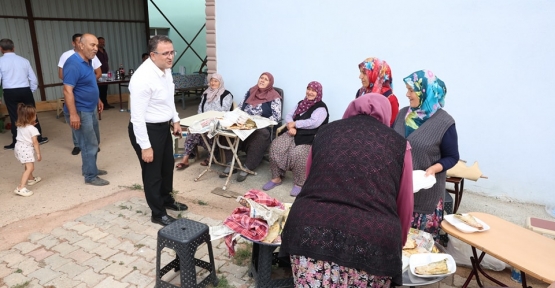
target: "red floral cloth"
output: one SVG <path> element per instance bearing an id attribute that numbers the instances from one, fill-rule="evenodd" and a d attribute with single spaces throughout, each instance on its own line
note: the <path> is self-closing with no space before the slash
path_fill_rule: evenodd
<path id="1" fill-rule="evenodd" d="M 269 227 L 265 220 L 258 218 L 250 218 L 250 208 L 244 207 L 238 207 L 233 212 L 224 222 L 223 224 L 238 233 L 254 241 L 260 241 L 266 238 Z M 278 207 L 282 209 L 285 209 L 284 205 L 276 199 L 271 197 L 262 191 L 253 189 L 244 194 L 244 198 L 252 200 L 268 207 Z M 234 247 L 236 243 L 233 238 L 235 234 L 225 236 L 225 242 L 231 256 L 235 255 Z"/>

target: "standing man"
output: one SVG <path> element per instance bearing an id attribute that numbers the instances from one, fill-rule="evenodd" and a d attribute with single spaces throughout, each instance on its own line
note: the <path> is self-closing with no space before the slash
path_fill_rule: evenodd
<path id="1" fill-rule="evenodd" d="M 81 150 L 82 162 L 82 173 L 85 179 L 85 183 L 97 186 L 109 185 L 108 181 L 102 179 L 97 175 L 104 175 L 108 173 L 104 170 L 98 169 L 96 165 L 99 141 L 97 111 L 101 113 L 103 109 L 103 103 L 99 100 L 98 88 L 94 70 L 92 66 L 92 59 L 96 56 L 98 41 L 94 35 L 86 33 L 80 39 L 78 51 L 68 58 L 63 67 L 63 84 L 65 103 L 64 110 L 64 114 L 69 115 L 69 124 L 77 137 L 78 143 Z"/>
<path id="2" fill-rule="evenodd" d="M 133 75 L 129 84 L 131 103 L 131 119 L 128 129 L 130 140 L 141 164 L 143 185 L 147 202 L 152 212 L 151 221 L 164 226 L 169 224 L 176 220 L 167 214 L 166 209 L 181 211 L 189 209 L 186 205 L 175 201 L 171 194 L 173 187 L 173 167 L 174 161 L 170 126 L 176 136 L 181 134 L 180 119 L 176 110 L 174 100 L 174 87 L 171 69 L 175 53 L 172 42 L 167 36 L 158 35 L 151 38 L 148 45 L 150 58 L 143 62 Z"/>
<path id="3" fill-rule="evenodd" d="M 11 123 L 12 143 L 3 147 L 7 150 L 13 150 L 16 142 L 17 130 L 16 123 L 18 118 L 17 111 L 18 103 L 23 103 L 35 107 L 35 101 L 32 93 L 37 90 L 38 84 L 36 76 L 28 60 L 15 54 L 14 42 L 9 39 L 0 39 L 0 50 L 4 56 L 0 58 L 0 83 L 3 87 L 4 99 L 10 118 Z M 37 116 L 35 127 L 39 130 L 38 143 L 43 144 L 48 142 L 48 138 L 42 136 L 42 130 Z"/>
<path id="4" fill-rule="evenodd" d="M 105 39 L 102 37 L 98 37 L 98 49 L 97 56 L 101 63 L 101 73 L 108 73 L 109 70 L 108 57 L 107 51 L 105 49 Z M 108 104 L 107 99 L 107 95 L 108 85 L 98 85 L 99 95 L 100 99 L 104 105 L 104 109 L 108 110 L 106 109 L 114 108 L 114 106 Z"/>
<path id="5" fill-rule="evenodd" d="M 74 48 L 63 53 L 59 59 L 58 68 L 58 74 L 60 79 L 63 80 L 63 66 L 65 62 L 69 57 L 77 52 L 78 48 L 78 44 L 80 41 L 82 34 L 78 33 L 72 36 L 72 45 Z M 95 72 L 96 80 L 100 78 L 102 73 L 100 68 L 102 64 L 96 56 L 92 59 L 92 65 Z M 72 129 L 72 136 L 74 147 L 71 153 L 73 155 L 78 155 L 81 151 L 75 134 Z M 64 113 L 65 118 L 67 123 L 69 123 L 69 115 Z"/>

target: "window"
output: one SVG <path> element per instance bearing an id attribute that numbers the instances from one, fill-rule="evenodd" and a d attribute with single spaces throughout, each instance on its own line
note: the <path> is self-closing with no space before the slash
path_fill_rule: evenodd
<path id="1" fill-rule="evenodd" d="M 150 38 L 157 35 L 164 35 L 168 36 L 169 34 L 169 28 L 155 28 L 151 27 L 150 30 Z"/>

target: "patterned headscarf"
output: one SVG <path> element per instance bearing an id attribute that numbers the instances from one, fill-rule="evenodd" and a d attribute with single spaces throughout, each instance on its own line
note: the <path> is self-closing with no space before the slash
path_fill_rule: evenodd
<path id="1" fill-rule="evenodd" d="M 268 102 L 281 97 L 277 91 L 273 87 L 274 83 L 274 79 L 273 75 L 268 72 L 264 72 L 259 76 L 266 75 L 269 79 L 269 83 L 267 87 L 263 89 L 260 89 L 257 84 L 249 89 L 250 95 L 246 101 L 249 105 L 254 106 L 264 103 Z"/>
<path id="2" fill-rule="evenodd" d="M 322 100 L 323 93 L 322 92 L 322 86 L 319 82 L 315 81 L 313 81 L 308 84 L 307 89 L 310 88 L 314 89 L 317 93 L 317 97 L 313 100 L 309 100 L 305 95 L 305 98 L 301 101 L 297 107 L 297 108 L 294 113 L 294 117 L 295 117 L 304 113 L 310 109 L 313 105 Z"/>
<path id="3" fill-rule="evenodd" d="M 350 103 L 347 108 L 343 115 L 343 119 L 349 118 L 358 115 L 368 115 L 373 117 L 385 125 L 390 126 L 391 111 L 391 107 L 388 100 L 380 94 L 376 93 L 368 93 L 357 98 Z"/>
<path id="4" fill-rule="evenodd" d="M 364 71 L 368 77 L 369 83 L 369 87 L 361 87 L 358 95 L 363 95 L 367 93 L 376 93 L 381 94 L 387 97 L 392 93 L 392 79 L 391 68 L 386 62 L 374 57 L 365 59 L 358 67 Z"/>
<path id="5" fill-rule="evenodd" d="M 218 80 L 220 84 L 219 88 L 215 89 L 213 89 L 209 86 L 204 92 L 205 93 L 202 93 L 207 95 L 207 102 L 212 102 L 216 99 L 220 99 L 219 98 L 225 91 L 224 81 L 221 75 L 216 73 L 215 73 L 211 75 L 210 80 L 212 79 L 216 79 Z"/>
<path id="6" fill-rule="evenodd" d="M 447 91 L 446 87 L 443 81 L 436 77 L 432 71 L 428 70 L 421 70 L 413 73 L 402 80 L 411 87 L 419 98 L 419 106 L 415 108 L 409 107 L 405 120 L 405 137 L 408 137 L 413 131 L 417 129 L 439 109 L 443 108 L 446 101 L 444 101 Z"/>

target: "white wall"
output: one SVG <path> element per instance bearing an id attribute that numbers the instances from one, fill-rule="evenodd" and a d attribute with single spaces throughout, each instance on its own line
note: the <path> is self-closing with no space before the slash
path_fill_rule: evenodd
<path id="1" fill-rule="evenodd" d="M 408 105 L 402 78 L 417 70 L 430 69 L 447 84 L 446 109 L 456 120 L 461 158 L 470 162 L 479 161 L 483 173 L 490 177 L 476 182 L 466 181 L 464 188 L 494 196 L 503 196 L 527 202 L 545 203 L 548 199 L 555 199 L 555 178 L 553 174 L 555 161 L 554 144 L 555 126 L 553 122 L 555 80 L 555 1 L 480 1 L 476 0 L 382 1 L 355 0 L 343 1 L 321 0 L 237 1 L 218 1 L 216 5 L 216 23 L 218 71 L 223 75 L 227 88 L 236 96 L 236 103 L 255 82 L 262 71 L 273 72 L 277 86 L 285 90 L 285 113 L 304 97 L 305 88 L 309 81 L 316 80 L 322 83 L 325 103 L 331 108 L 330 120 L 339 119 L 361 85 L 357 65 L 367 57 L 375 56 L 387 61 L 393 69 L 394 91 L 403 107 Z"/>

